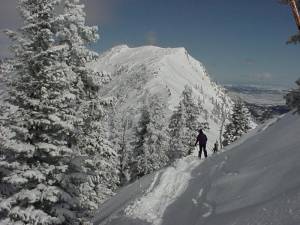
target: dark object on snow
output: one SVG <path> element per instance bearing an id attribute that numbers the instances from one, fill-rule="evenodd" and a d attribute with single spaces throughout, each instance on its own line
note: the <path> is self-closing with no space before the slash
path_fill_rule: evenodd
<path id="1" fill-rule="evenodd" d="M 213 152 L 213 153 L 217 153 L 219 149 L 219 144 L 217 140 L 214 145 Z"/>
<path id="2" fill-rule="evenodd" d="M 196 146 L 199 142 L 199 153 L 198 157 L 201 158 L 202 152 L 203 150 L 205 158 L 207 158 L 206 144 L 207 142 L 207 136 L 204 134 L 202 129 L 200 129 L 197 138 L 195 145 Z"/>

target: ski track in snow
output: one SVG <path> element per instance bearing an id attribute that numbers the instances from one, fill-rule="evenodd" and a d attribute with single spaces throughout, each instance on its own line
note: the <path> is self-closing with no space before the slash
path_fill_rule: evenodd
<path id="1" fill-rule="evenodd" d="M 156 172 L 155 176 L 153 180 L 153 181 L 150 186 L 146 192 L 146 193 L 150 193 L 153 189 L 158 179 L 160 173 L 158 172 Z"/>
<path id="2" fill-rule="evenodd" d="M 204 190 L 205 189 L 201 188 L 198 195 L 198 198 L 201 198 L 203 194 Z"/>
<path id="3" fill-rule="evenodd" d="M 208 210 L 207 213 L 203 214 L 202 217 L 205 218 L 206 218 L 212 215 L 213 211 L 213 207 L 209 204 L 207 203 L 203 203 L 203 204 L 207 209 Z"/>
<path id="4" fill-rule="evenodd" d="M 193 204 L 196 206 L 198 206 L 198 202 L 199 204 L 198 200 L 201 199 L 201 198 L 203 194 L 204 190 L 202 187 L 199 192 L 197 197 L 192 199 Z"/>
<path id="5" fill-rule="evenodd" d="M 263 132 L 264 131 L 277 122 L 283 117 L 286 115 L 284 114 L 282 115 L 281 115 L 269 120 L 264 126 L 259 129 L 259 132 Z"/>
<path id="6" fill-rule="evenodd" d="M 198 201 L 197 200 L 193 198 L 192 201 L 195 206 L 198 206 Z"/>
<path id="7" fill-rule="evenodd" d="M 188 186 L 189 182 L 192 177 L 191 174 L 192 170 L 196 167 L 201 163 L 198 159 L 191 161 L 191 157 L 183 160 L 178 160 L 174 165 L 174 167 L 170 167 L 166 169 L 161 176 L 159 182 L 155 188 L 154 186 L 158 177 L 158 175 L 154 180 L 149 189 L 151 192 L 147 191 L 146 195 L 139 199 L 131 205 L 125 209 L 125 214 L 131 218 L 144 220 L 154 225 L 160 225 L 162 222 L 162 218 L 164 213 L 168 206 L 172 204 L 178 197 L 182 195 L 185 191 Z"/>

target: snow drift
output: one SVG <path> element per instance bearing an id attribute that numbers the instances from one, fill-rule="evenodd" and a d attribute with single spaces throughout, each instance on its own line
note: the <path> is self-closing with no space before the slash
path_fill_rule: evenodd
<path id="1" fill-rule="evenodd" d="M 220 154 L 215 155 L 204 161 L 200 161 L 196 158 L 190 157 L 176 163 L 171 167 L 148 176 L 122 189 L 120 193 L 102 206 L 93 221 L 95 225 L 194 225 L 256 225 L 260 224 L 285 225 L 300 225 L 300 166 L 299 162 L 300 156 L 299 148 L 300 144 L 299 134 L 300 130 L 300 116 L 290 113 L 285 116 L 277 119 L 257 128 Z M 178 191 L 174 191 L 174 187 L 178 187 Z"/>

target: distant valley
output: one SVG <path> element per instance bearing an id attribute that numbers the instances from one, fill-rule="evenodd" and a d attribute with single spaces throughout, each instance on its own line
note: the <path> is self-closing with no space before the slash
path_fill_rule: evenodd
<path id="1" fill-rule="evenodd" d="M 268 87 L 264 86 L 260 86 L 248 85 L 250 86 L 242 85 L 224 85 L 228 93 L 232 98 L 237 97 L 241 98 L 245 103 L 249 109 L 256 122 L 262 123 L 271 118 L 277 115 L 281 115 L 288 112 L 289 110 L 285 103 L 284 97 L 287 93 L 287 90 L 283 88 Z"/>

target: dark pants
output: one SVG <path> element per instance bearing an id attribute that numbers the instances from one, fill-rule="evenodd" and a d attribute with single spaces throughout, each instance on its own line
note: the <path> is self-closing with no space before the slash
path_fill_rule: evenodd
<path id="1" fill-rule="evenodd" d="M 207 156 L 206 145 L 199 145 L 199 155 L 198 156 L 201 160 L 202 150 L 203 150 L 205 158 L 207 158 Z"/>

